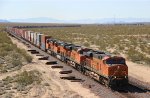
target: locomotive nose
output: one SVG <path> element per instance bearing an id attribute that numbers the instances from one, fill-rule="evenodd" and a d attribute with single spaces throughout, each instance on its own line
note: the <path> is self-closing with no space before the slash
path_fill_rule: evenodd
<path id="1" fill-rule="evenodd" d="M 113 67 L 114 71 L 113 69 L 112 74 L 110 78 L 111 83 L 109 84 L 114 85 L 120 86 L 118 85 L 124 85 L 128 84 L 128 67 L 127 66 L 118 65 L 114 66 Z"/>
<path id="2" fill-rule="evenodd" d="M 113 76 L 120 77 L 126 77 L 128 73 L 127 72 L 127 68 L 126 67 L 121 65 L 117 65 L 115 69 L 117 70 L 114 70 Z"/>

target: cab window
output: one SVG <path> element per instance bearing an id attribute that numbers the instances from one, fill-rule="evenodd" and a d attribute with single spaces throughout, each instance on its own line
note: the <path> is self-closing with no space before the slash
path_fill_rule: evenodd
<path id="1" fill-rule="evenodd" d="M 125 59 L 108 59 L 108 61 L 107 59 L 105 63 L 108 64 L 124 64 L 125 66 Z"/>

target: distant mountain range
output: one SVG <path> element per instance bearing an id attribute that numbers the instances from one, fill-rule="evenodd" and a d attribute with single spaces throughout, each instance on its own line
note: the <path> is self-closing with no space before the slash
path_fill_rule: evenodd
<path id="1" fill-rule="evenodd" d="M 8 22 L 10 21 L 0 19 L 0 22 L 5 22 L 3 23 Z"/>
<path id="2" fill-rule="evenodd" d="M 40 17 L 38 18 L 34 18 L 20 19 L 11 19 L 8 21 L 13 22 L 24 22 L 29 23 L 27 22 L 32 23 L 58 23 L 62 21 L 60 20 L 55 19 L 44 17 Z"/>
<path id="3" fill-rule="evenodd" d="M 14 19 L 4 20 L 0 20 L 0 22 L 17 22 L 32 23 L 75 23 L 90 24 L 98 24 L 96 23 L 103 24 L 107 24 L 122 23 L 128 23 L 143 22 L 150 22 L 150 18 L 110 18 L 94 19 L 88 19 L 72 20 L 62 20 L 50 18 L 44 17 L 38 17 L 40 18 L 35 18 L 19 19 Z"/>

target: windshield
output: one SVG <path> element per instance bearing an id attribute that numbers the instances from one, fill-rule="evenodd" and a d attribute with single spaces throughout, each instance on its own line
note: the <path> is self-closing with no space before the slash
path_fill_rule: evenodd
<path id="1" fill-rule="evenodd" d="M 108 59 L 107 61 L 106 59 L 106 64 L 124 64 L 125 66 L 125 59 Z"/>

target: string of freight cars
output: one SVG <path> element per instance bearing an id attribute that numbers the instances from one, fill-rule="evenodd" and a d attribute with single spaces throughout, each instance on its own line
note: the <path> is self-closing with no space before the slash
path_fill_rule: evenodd
<path id="1" fill-rule="evenodd" d="M 54 57 L 58 58 L 59 59 L 69 65 L 72 66 L 84 74 L 89 75 L 93 78 L 104 84 L 109 87 L 118 87 L 123 86 L 128 84 L 128 67 L 125 62 L 125 58 L 118 56 L 113 56 L 107 53 L 106 52 L 93 50 L 82 46 L 80 46 L 65 42 L 55 39 L 54 39 L 50 36 L 35 32 L 26 30 L 24 29 L 13 27 L 7 27 L 7 32 L 11 34 L 15 34 L 17 36 L 29 42 L 33 45 L 48 53 Z"/>

